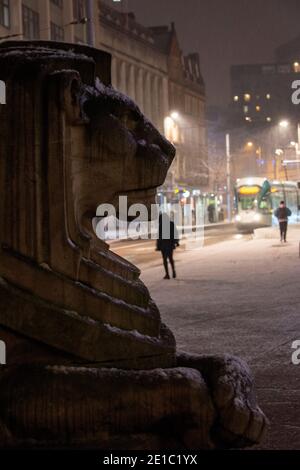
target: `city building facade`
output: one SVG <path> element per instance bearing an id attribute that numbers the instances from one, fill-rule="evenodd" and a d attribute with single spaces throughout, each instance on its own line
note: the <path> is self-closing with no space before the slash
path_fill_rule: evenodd
<path id="1" fill-rule="evenodd" d="M 86 26 L 84 20 L 87 16 L 89 8 L 93 8 L 92 14 L 97 16 L 97 3 L 83 0 L 0 0 L 0 39 L 32 39 L 51 40 L 71 42 L 80 42 L 87 43 L 89 30 Z M 93 22 L 96 35 L 98 27 L 97 22 Z"/>
<path id="2" fill-rule="evenodd" d="M 165 132 L 167 136 L 177 146 L 177 158 L 175 164 L 171 170 L 173 179 L 181 186 L 204 187 L 208 185 L 207 149 L 205 118 L 205 88 L 200 69 L 200 63 L 198 54 L 191 54 L 183 56 L 179 43 L 174 24 L 172 22 L 171 27 L 165 26 L 151 28 L 157 45 L 164 53 L 167 58 L 168 73 L 169 107 L 169 113 L 165 118 Z"/>
<path id="3" fill-rule="evenodd" d="M 152 31 L 148 28 L 144 27 L 137 22 L 133 13 L 123 13 L 111 7 L 108 3 L 101 1 L 99 5 L 100 33 L 96 38 L 96 46 L 110 53 L 112 57 L 112 83 L 114 87 L 129 96 L 137 103 L 141 110 L 155 125 L 163 133 L 164 131 L 164 118 L 169 114 L 168 83 L 168 70 L 166 56 L 156 46 Z"/>
<path id="4" fill-rule="evenodd" d="M 231 114 L 228 126 L 231 130 L 232 138 L 232 150 L 235 155 L 237 177 L 247 176 L 249 172 L 253 175 L 277 179 L 282 179 L 300 177 L 299 168 L 297 164 L 286 167 L 284 161 L 298 158 L 296 151 L 298 140 L 299 107 L 294 104 L 292 100 L 293 89 L 292 85 L 296 80 L 300 80 L 300 62 L 295 60 L 276 63 L 241 65 L 231 66 Z"/>
<path id="5" fill-rule="evenodd" d="M 112 82 L 115 87 L 134 99 L 144 113 L 155 125 L 176 147 L 177 151 L 176 158 L 169 172 L 164 188 L 175 189 L 187 193 L 186 188 L 199 190 L 208 186 L 207 149 L 205 119 L 205 88 L 200 69 L 199 57 L 196 53 L 184 56 L 180 48 L 174 24 L 170 26 L 161 26 L 149 28 L 144 27 L 137 22 L 134 14 L 112 8 L 109 2 L 100 1 L 100 32 L 97 46 L 111 53 L 112 57 Z"/>

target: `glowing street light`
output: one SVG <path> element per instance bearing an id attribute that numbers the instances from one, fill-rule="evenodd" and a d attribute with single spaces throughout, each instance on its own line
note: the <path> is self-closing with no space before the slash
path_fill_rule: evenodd
<path id="1" fill-rule="evenodd" d="M 295 61 L 293 65 L 294 69 L 294 72 L 299 73 L 300 69 L 300 65 L 298 61 Z"/>
<path id="2" fill-rule="evenodd" d="M 175 120 L 179 118 L 179 113 L 177 111 L 173 111 L 170 116 L 171 116 L 171 118 Z"/>
<path id="3" fill-rule="evenodd" d="M 170 115 L 171 116 L 166 116 L 164 120 L 164 131 L 166 138 L 172 142 L 173 144 L 177 144 L 179 141 L 179 128 L 178 123 L 173 115 L 175 112 Z"/>
<path id="4" fill-rule="evenodd" d="M 289 126 L 289 121 L 285 120 L 281 120 L 279 123 L 279 126 L 282 128 L 288 128 Z"/>

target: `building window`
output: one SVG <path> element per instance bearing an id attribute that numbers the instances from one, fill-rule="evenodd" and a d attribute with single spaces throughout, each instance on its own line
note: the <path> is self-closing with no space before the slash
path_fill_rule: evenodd
<path id="1" fill-rule="evenodd" d="M 63 28 L 56 24 L 52 22 L 50 24 L 51 36 L 51 40 L 56 41 L 64 41 L 64 32 Z"/>
<path id="2" fill-rule="evenodd" d="M 291 71 L 291 67 L 288 63 L 288 65 L 278 65 L 278 72 L 281 73 L 290 73 Z"/>
<path id="3" fill-rule="evenodd" d="M 237 95 L 235 95 L 233 99 L 236 103 L 237 102 L 239 101 L 239 96 Z"/>
<path id="4" fill-rule="evenodd" d="M 269 100 L 271 99 L 271 95 L 269 94 L 270 93 L 266 94 L 266 99 Z"/>
<path id="5" fill-rule="evenodd" d="M 39 39 L 39 14 L 33 10 L 22 4 L 23 29 L 23 34 L 25 38 L 32 39 Z"/>
<path id="6" fill-rule="evenodd" d="M 78 20 L 82 19 L 85 15 L 84 0 L 73 0 L 73 15 L 74 19 Z"/>
<path id="7" fill-rule="evenodd" d="M 10 27 L 10 11 L 9 0 L 0 0 L 0 25 L 4 26 L 8 28 Z"/>
<path id="8" fill-rule="evenodd" d="M 63 0 L 51 0 L 52 3 L 60 8 L 63 8 Z"/>
<path id="9" fill-rule="evenodd" d="M 245 93 L 244 96 L 244 100 L 245 102 L 249 102 L 251 99 L 251 95 L 249 93 Z"/>
<path id="10" fill-rule="evenodd" d="M 262 66 L 262 73 L 264 74 L 275 73 L 276 71 L 276 66 L 274 65 L 266 65 Z"/>

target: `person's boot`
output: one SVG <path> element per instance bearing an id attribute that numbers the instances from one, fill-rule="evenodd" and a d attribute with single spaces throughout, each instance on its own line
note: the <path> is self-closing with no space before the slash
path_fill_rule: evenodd
<path id="1" fill-rule="evenodd" d="M 173 278 L 176 278 L 176 271 L 174 269 L 173 274 Z"/>
<path id="2" fill-rule="evenodd" d="M 170 279 L 170 277 L 168 273 L 164 276 L 164 279 Z"/>

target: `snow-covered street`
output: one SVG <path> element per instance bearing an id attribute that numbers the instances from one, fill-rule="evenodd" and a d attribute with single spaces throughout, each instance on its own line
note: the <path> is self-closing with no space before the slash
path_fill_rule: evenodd
<path id="1" fill-rule="evenodd" d="M 176 280 L 163 280 L 163 268 L 150 262 L 141 264 L 142 277 L 159 307 L 164 321 L 174 331 L 177 341 L 178 349 L 196 353 L 228 353 L 238 355 L 248 362 L 255 376 L 259 404 L 267 415 L 271 423 L 265 439 L 260 448 L 275 449 L 300 448 L 300 366 L 293 365 L 291 359 L 293 341 L 300 339 L 300 299 L 299 280 L 300 268 L 298 231 L 292 234 L 287 244 L 282 244 L 276 239 L 267 239 L 237 238 L 208 246 L 196 251 L 185 251 L 178 249 L 175 256 L 178 276 Z"/>

